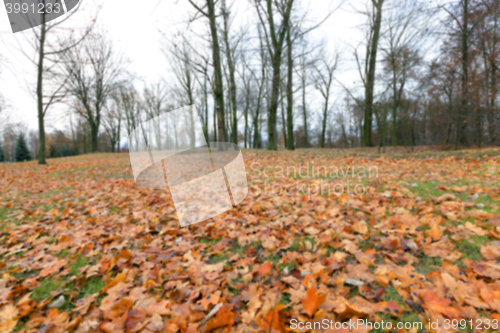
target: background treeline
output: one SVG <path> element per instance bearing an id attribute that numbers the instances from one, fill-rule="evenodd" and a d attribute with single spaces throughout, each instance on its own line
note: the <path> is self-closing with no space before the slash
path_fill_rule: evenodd
<path id="1" fill-rule="evenodd" d="M 5 160 L 15 160 L 15 145 L 23 135 L 33 157 L 44 163 L 46 158 L 102 151 L 127 151 L 127 135 L 143 121 L 185 105 L 195 104 L 209 141 L 231 141 L 245 148 L 289 149 L 302 148 L 438 145 L 456 148 L 499 144 L 500 138 L 498 96 L 500 37 L 500 2 L 496 0 L 421 1 L 417 0 L 361 0 L 354 6 L 351 2 L 331 1 L 320 17 L 314 16 L 308 8 L 316 3 L 304 0 L 246 0 L 243 6 L 239 0 L 181 0 L 189 5 L 185 23 L 174 32 L 166 32 L 160 46 L 172 71 L 157 82 L 143 82 L 127 71 L 127 59 L 113 48 L 113 44 L 99 28 L 98 20 L 86 29 L 68 34 L 55 23 L 48 23 L 34 30 L 31 49 L 24 51 L 32 60 L 37 80 L 34 90 L 37 100 L 38 132 L 28 132 L 22 125 L 10 123 L 2 129 L 1 139 Z M 315 38 L 315 32 L 346 7 L 356 10 L 365 23 L 359 27 L 363 37 L 358 44 L 344 46 L 341 52 L 334 49 L 336 41 Z M 45 116 L 56 106 L 66 109 L 67 129 L 46 133 Z M 190 120 L 186 119 L 178 133 L 188 130 Z"/>

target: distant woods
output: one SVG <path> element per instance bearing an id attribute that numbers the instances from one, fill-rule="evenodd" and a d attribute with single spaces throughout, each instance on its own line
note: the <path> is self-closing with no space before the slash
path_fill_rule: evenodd
<path id="1" fill-rule="evenodd" d="M 137 83 L 133 74 L 126 71 L 126 55 L 119 55 L 104 33 L 93 26 L 70 36 L 47 23 L 35 29 L 33 49 L 24 51 L 30 57 L 37 53 L 34 63 L 38 81 L 33 90 L 37 99 L 39 129 L 37 133 L 22 133 L 33 157 L 44 163 L 45 158 L 102 151 L 126 151 L 128 134 L 143 121 L 186 105 L 195 105 L 208 141 L 234 142 L 245 148 L 279 149 L 348 147 L 443 145 L 453 148 L 498 145 L 500 138 L 498 96 L 500 41 L 500 3 L 495 0 L 458 0 L 449 2 L 406 0 L 368 0 L 358 8 L 348 2 L 330 1 L 330 7 L 317 10 L 321 16 L 314 16 L 309 8 L 318 4 L 305 0 L 248 0 L 244 3 L 236 0 L 183 0 L 186 4 L 185 21 L 174 31 L 165 32 L 159 45 L 171 70 L 161 81 Z M 335 40 L 319 40 L 312 36 L 344 11 L 356 12 L 365 24 L 346 28 L 347 32 L 359 29 L 353 36 L 362 36 L 346 46 Z M 3 158 L 14 160 L 16 143 L 24 127 L 10 122 L 11 126 L 0 126 Z M 45 117 L 56 103 L 67 109 L 67 125 L 65 130 L 46 133 Z M 194 118 L 179 120 L 175 135 L 178 144 L 190 141 Z M 0 117 L 9 109 L 4 103 L 0 103 Z"/>

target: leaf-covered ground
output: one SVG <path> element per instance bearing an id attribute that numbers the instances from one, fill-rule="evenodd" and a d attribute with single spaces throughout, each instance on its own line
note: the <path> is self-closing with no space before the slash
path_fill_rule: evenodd
<path id="1" fill-rule="evenodd" d="M 238 208 L 211 221 L 184 228 L 179 227 L 170 195 L 165 192 L 137 188 L 132 177 L 127 155 L 98 155 L 49 160 L 49 166 L 39 166 L 34 163 L 0 165 L 0 332 L 289 332 L 291 319 L 309 323 L 326 319 L 337 322 L 359 319 L 397 323 L 423 323 L 424 329 L 412 328 L 398 332 L 427 331 L 428 321 L 440 320 L 439 331 L 498 331 L 492 322 L 500 317 L 500 149 L 452 153 L 426 152 L 379 155 L 365 150 L 348 151 L 326 150 L 270 153 L 262 151 L 246 151 L 244 155 L 251 189 L 249 196 Z M 348 182 L 364 189 L 360 194 L 317 191 L 317 187 Z M 445 319 L 467 319 L 468 327 L 445 330 Z M 362 174 L 363 169 L 379 170 L 376 175 Z M 369 327 L 357 327 L 357 332 L 369 332 Z"/>

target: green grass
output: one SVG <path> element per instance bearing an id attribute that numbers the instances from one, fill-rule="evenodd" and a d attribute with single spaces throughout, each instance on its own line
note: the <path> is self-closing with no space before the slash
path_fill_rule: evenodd
<path id="1" fill-rule="evenodd" d="M 56 254 L 55 255 L 60 258 L 63 258 L 69 255 L 70 253 L 67 249 L 63 249 L 63 250 Z"/>
<path id="2" fill-rule="evenodd" d="M 425 275 L 423 276 L 427 276 L 427 274 L 436 270 L 440 267 L 442 267 L 442 260 L 439 258 L 428 257 L 428 256 L 423 255 L 418 257 L 419 261 L 419 262 L 414 265 L 415 269 L 416 272 Z"/>
<path id="3" fill-rule="evenodd" d="M 442 184 L 436 181 L 420 182 L 418 182 L 418 181 L 414 183 L 418 185 L 415 187 L 411 187 L 409 188 L 411 192 L 420 197 L 424 200 L 430 200 L 430 196 L 436 197 L 441 195 L 445 193 L 440 191 L 435 188 Z"/>
<path id="4" fill-rule="evenodd" d="M 301 243 L 304 247 L 304 250 L 306 247 L 305 243 L 308 241 L 312 246 L 313 249 L 316 243 L 313 237 L 306 237 L 302 239 L 294 239 L 294 241 L 291 247 L 290 248 L 291 251 L 299 252 L 301 247 Z M 311 250 L 312 253 L 312 249 Z"/>
<path id="5" fill-rule="evenodd" d="M 386 290 L 383 297 L 383 300 L 388 302 L 389 301 L 393 301 L 400 305 L 400 306 L 405 304 L 405 300 L 400 296 L 396 289 L 396 288 L 391 285 L 390 287 L 386 288 Z"/>
<path id="6" fill-rule="evenodd" d="M 220 238 L 218 239 L 205 238 L 201 238 L 198 242 L 202 244 L 213 245 L 217 244 L 221 240 Z"/>
<path id="7" fill-rule="evenodd" d="M 483 210 L 489 213 L 500 213 L 500 211 L 497 209 L 493 209 L 492 206 L 498 204 L 498 200 L 493 199 L 490 195 L 482 195 L 484 196 L 480 196 L 475 202 L 478 204 L 483 204 L 484 206 Z"/>
<path id="8" fill-rule="evenodd" d="M 73 281 L 66 284 L 64 281 L 60 280 L 49 279 L 41 281 L 41 284 L 32 292 L 31 298 L 37 301 L 45 300 L 51 297 L 52 292 L 58 291 L 67 296 L 65 300 L 69 299 L 68 294 L 77 292 L 80 296 L 77 298 L 89 297 L 90 295 L 97 294 L 105 287 L 104 281 L 99 277 L 95 277 L 85 281 L 81 287 L 76 287 Z M 66 310 L 70 310 L 75 306 L 70 302 L 66 302 L 60 309 L 61 311 Z"/>
<path id="9" fill-rule="evenodd" d="M 85 266 L 88 265 L 89 261 L 88 258 L 82 256 L 78 256 L 80 257 L 77 257 L 76 261 L 70 264 L 70 268 L 71 268 L 70 274 L 71 276 L 75 276 L 78 275 L 79 271 L 80 268 Z"/>
<path id="10" fill-rule="evenodd" d="M 211 264 L 216 264 L 227 260 L 228 259 L 228 255 L 226 254 L 216 254 L 211 256 L 210 255 L 209 262 Z"/>
<path id="11" fill-rule="evenodd" d="M 470 239 L 477 244 L 483 245 L 487 244 L 490 240 L 488 236 L 484 236 L 474 235 L 469 237 L 471 238 Z"/>
<path id="12" fill-rule="evenodd" d="M 240 255 L 244 254 L 245 250 L 245 248 L 241 246 L 237 240 L 235 240 L 232 245 L 231 250 L 233 254 L 240 254 Z"/>
<path id="13" fill-rule="evenodd" d="M 17 323 L 16 327 L 14 328 L 14 332 L 18 332 L 24 329 L 25 329 L 26 326 L 28 321 L 29 321 L 29 316 L 24 316 L 26 317 L 21 318 Z"/>
<path id="14" fill-rule="evenodd" d="M 290 272 L 296 268 L 298 267 L 297 263 L 293 262 L 292 263 L 282 264 L 279 265 L 280 270 L 282 271 L 286 268 L 288 268 L 289 273 Z"/>
<path id="15" fill-rule="evenodd" d="M 59 291 L 63 289 L 64 285 L 61 281 L 52 279 L 45 279 L 47 280 L 42 280 L 40 286 L 33 290 L 33 292 L 31 296 L 31 298 L 37 301 L 40 301 L 46 299 L 50 297 L 52 292 Z"/>
<path id="16" fill-rule="evenodd" d="M 80 291 L 79 292 L 85 297 L 98 293 L 105 287 L 105 283 L 102 279 L 98 277 L 94 277 L 85 281 Z"/>
<path id="17" fill-rule="evenodd" d="M 29 271 L 31 270 L 26 270 L 26 271 L 19 273 L 11 273 L 12 276 L 19 280 L 25 280 L 27 279 L 36 277 L 39 274 L 40 270 L 35 270 Z"/>
<path id="18" fill-rule="evenodd" d="M 469 259 L 473 260 L 477 262 L 481 260 L 482 256 L 480 252 L 480 246 L 474 243 L 470 242 L 466 240 L 462 240 L 458 242 L 456 242 L 457 250 L 462 253 L 463 257 Z"/>
<path id="19" fill-rule="evenodd" d="M 291 247 L 290 246 L 290 250 L 296 252 L 300 251 L 300 241 L 298 239 L 294 239 L 294 241 Z"/>
<path id="20" fill-rule="evenodd" d="M 10 209 L 0 208 L 0 220 L 2 221 L 6 219 L 10 213 Z"/>
<path id="21" fill-rule="evenodd" d="M 274 264 L 278 263 L 282 260 L 280 259 L 283 257 L 277 254 L 272 254 L 265 258 L 265 261 L 268 261 Z"/>
<path id="22" fill-rule="evenodd" d="M 285 293 L 281 293 L 280 302 L 280 304 L 285 305 L 289 305 L 291 303 L 291 299 L 289 295 L 290 294 Z"/>
<path id="23" fill-rule="evenodd" d="M 72 185 L 67 187 L 61 187 L 54 189 L 48 190 L 37 195 L 38 198 L 40 199 L 44 199 L 51 198 L 58 195 L 73 189 Z"/>
<path id="24" fill-rule="evenodd" d="M 415 328 L 417 332 L 425 332 L 425 325 L 422 321 L 417 313 L 406 305 L 405 300 L 399 295 L 394 287 L 391 286 L 387 288 L 383 298 L 384 301 L 393 301 L 405 309 L 402 314 L 400 318 L 393 317 L 386 313 L 379 313 L 380 318 L 387 322 L 392 323 L 392 330 L 387 331 L 380 329 L 375 329 L 370 332 L 375 332 L 379 333 L 386 332 L 397 332 L 397 323 L 407 323 L 408 327 Z"/>
<path id="25" fill-rule="evenodd" d="M 365 240 L 359 241 L 358 245 L 359 249 L 364 251 L 365 250 L 373 248 L 374 244 L 374 243 L 373 239 L 369 238 L 368 238 Z"/>
<path id="26" fill-rule="evenodd" d="M 11 213 L 11 210 L 3 208 L 0 208 L 0 230 L 7 228 L 7 225 L 5 224 L 10 223 L 6 221 Z"/>
<path id="27" fill-rule="evenodd" d="M 109 209 L 109 213 L 110 215 L 118 213 L 120 213 L 119 207 L 118 209 L 116 206 L 111 206 Z"/>

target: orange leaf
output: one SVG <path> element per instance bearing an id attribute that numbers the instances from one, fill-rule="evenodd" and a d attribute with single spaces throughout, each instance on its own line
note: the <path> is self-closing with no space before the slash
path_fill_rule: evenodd
<path id="1" fill-rule="evenodd" d="M 258 271 L 257 271 L 259 275 L 263 276 L 267 276 L 270 275 L 272 265 L 271 262 L 265 262 L 259 267 Z"/>
<path id="2" fill-rule="evenodd" d="M 205 297 L 200 301 L 204 309 L 206 312 L 211 304 L 215 305 L 219 303 L 220 295 L 220 291 L 219 293 L 215 293 L 207 296 Z"/>
<path id="3" fill-rule="evenodd" d="M 283 305 L 278 305 L 278 306 L 267 314 L 265 319 L 263 323 L 264 332 L 273 332 L 286 333 L 287 331 L 283 321 L 280 320 L 279 314 L 280 312 L 284 307 Z"/>
<path id="4" fill-rule="evenodd" d="M 209 332 L 218 328 L 224 327 L 227 326 L 231 327 L 234 323 L 234 314 L 230 309 L 225 306 L 222 306 L 217 313 L 215 317 L 211 318 L 207 323 L 206 331 Z"/>
<path id="5" fill-rule="evenodd" d="M 380 306 L 381 310 L 387 314 L 394 316 L 399 317 L 401 316 L 403 312 L 403 308 L 393 301 L 390 301 L 386 302 L 381 302 L 377 304 Z"/>
<path id="6" fill-rule="evenodd" d="M 307 291 L 306 296 L 306 298 L 302 299 L 302 304 L 305 310 L 306 314 L 308 314 L 310 318 L 311 317 L 315 314 L 318 308 L 321 304 L 323 304 L 326 299 L 326 294 L 319 296 L 318 292 L 316 287 L 312 287 Z"/>
<path id="7" fill-rule="evenodd" d="M 424 300 L 424 306 L 428 308 L 435 314 L 439 314 L 444 316 L 448 318 L 461 318 L 461 312 L 456 308 L 451 306 L 452 300 L 444 298 L 440 298 L 436 292 L 428 291 L 420 293 L 420 297 Z"/>
<path id="8" fill-rule="evenodd" d="M 127 279 L 126 275 L 123 273 L 119 273 L 115 278 L 110 281 L 109 282 L 103 290 L 103 292 L 104 292 L 120 283 L 121 282 L 125 283 Z"/>
<path id="9" fill-rule="evenodd" d="M 439 225 L 434 224 L 428 234 L 433 240 L 434 241 L 439 241 L 441 238 L 443 234 L 443 230 L 442 230 L 437 226 Z"/>

